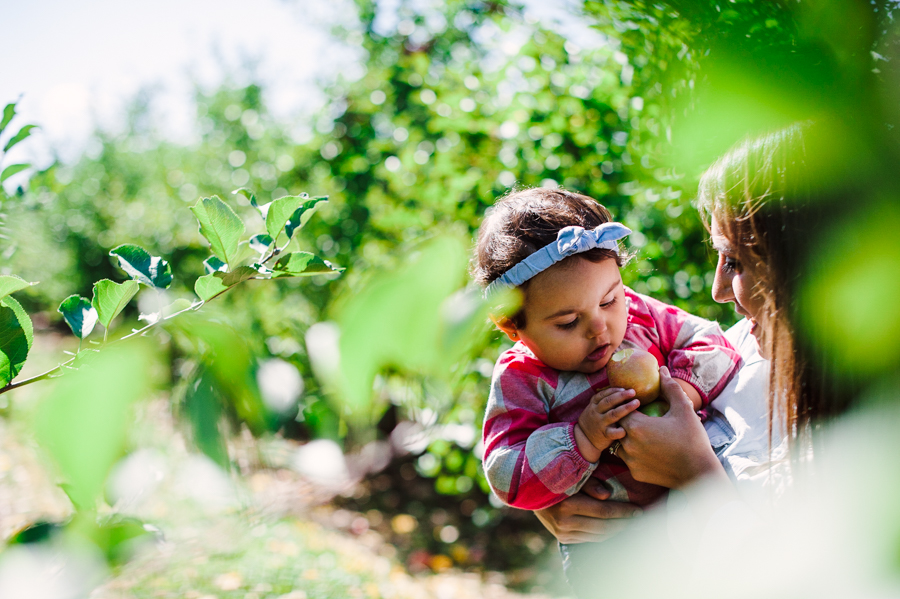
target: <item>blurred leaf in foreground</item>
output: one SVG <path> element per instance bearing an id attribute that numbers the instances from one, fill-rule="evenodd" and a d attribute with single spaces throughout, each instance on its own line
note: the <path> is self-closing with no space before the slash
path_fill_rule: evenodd
<path id="1" fill-rule="evenodd" d="M 848 222 L 844 222 L 820 243 L 818 251 L 813 251 L 808 282 L 801 291 L 803 300 L 801 305 L 809 307 L 801 315 L 805 331 L 816 340 L 835 367 L 847 373 L 878 374 L 900 363 L 900 312 L 897 308 L 897 299 L 900 295 L 900 236 L 900 209 L 895 201 L 881 203 Z"/>
<path id="2" fill-rule="evenodd" d="M 447 335 L 447 323 L 468 322 L 468 316 L 478 312 L 479 296 L 467 307 L 463 303 L 454 303 L 457 309 L 447 309 L 448 298 L 458 290 L 465 279 L 467 256 L 465 244 L 457 237 L 447 235 L 433 239 L 413 249 L 399 266 L 393 269 L 376 272 L 338 308 L 336 321 L 338 326 L 339 367 L 319 369 L 338 373 L 336 386 L 358 420 L 364 419 L 370 405 L 374 377 L 380 369 L 391 366 L 427 374 L 446 375 L 466 346 L 457 335 Z"/>
<path id="3" fill-rule="evenodd" d="M 253 435 L 259 435 L 269 430 L 272 416 L 265 406 L 256 383 L 257 357 L 243 335 L 230 326 L 205 318 L 202 314 L 191 313 L 168 322 L 168 330 L 179 333 L 194 345 L 200 357 L 200 363 L 191 380 L 185 397 L 186 409 L 194 427 L 195 440 L 199 448 L 221 465 L 222 459 L 216 448 L 216 434 L 219 416 L 227 414 L 234 416 L 246 424 Z M 216 422 L 203 422 L 207 416 Z"/>
<path id="4" fill-rule="evenodd" d="M 198 449 L 210 458 L 223 469 L 229 469 L 229 459 L 224 439 L 219 427 L 223 414 L 223 406 L 217 388 L 215 377 L 205 368 L 201 367 L 194 379 L 190 381 L 184 397 L 184 410 L 192 426 L 193 440 Z"/>
<path id="5" fill-rule="evenodd" d="M 149 349 L 140 341 L 121 344 L 116 350 L 94 354 L 94 358 L 85 362 L 78 370 L 63 377 L 39 406 L 34 423 L 37 440 L 58 465 L 60 473 L 67 484 L 67 492 L 77 507 L 91 509 L 102 489 L 108 472 L 123 451 L 131 404 L 146 394 L 149 388 Z"/>

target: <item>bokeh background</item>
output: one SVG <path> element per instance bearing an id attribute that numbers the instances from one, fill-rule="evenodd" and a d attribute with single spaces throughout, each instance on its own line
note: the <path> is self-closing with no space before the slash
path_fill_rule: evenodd
<path id="1" fill-rule="evenodd" d="M 502 507 L 491 498 L 480 465 L 480 428 L 493 362 L 508 343 L 486 325 L 484 308 L 468 288 L 466 268 L 474 233 L 487 207 L 512 188 L 556 185 L 593 196 L 635 232 L 627 240 L 637 257 L 622 273 L 629 286 L 729 327 L 737 315 L 710 299 L 713 258 L 692 201 L 700 173 L 724 150 L 747 135 L 810 119 L 829 125 L 823 154 L 843 172 L 866 172 L 863 192 L 810 262 L 812 305 L 809 322 L 827 358 L 845 364 L 860 392 L 893 384 L 900 356 L 900 313 L 893 307 L 900 264 L 900 208 L 896 193 L 897 55 L 893 2 L 667 1 L 659 2 L 286 1 L 161 3 L 140 8 L 113 3 L 23 3 L 5 8 L 8 34 L 0 101 L 18 104 L 2 143 L 28 122 L 41 126 L 1 157 L 0 168 L 25 161 L 32 166 L 4 181 L 0 272 L 40 283 L 15 294 L 33 322 L 36 341 L 23 378 L 46 370 L 78 347 L 56 308 L 71 293 L 90 297 L 94 281 L 127 279 L 108 252 L 122 243 L 134 243 L 169 261 L 175 281 L 162 295 L 147 288 L 122 313 L 119 337 L 160 305 L 194 297 L 193 285 L 211 251 L 189 209 L 199 198 L 218 195 L 245 221 L 249 235 L 265 228 L 244 187 L 261 203 L 300 192 L 329 198 L 291 243 L 346 269 L 341 275 L 243 283 L 190 317 L 158 329 L 137 359 L 97 368 L 140 370 L 129 414 L 96 428 L 95 417 L 74 417 L 57 426 L 96 431 L 70 443 L 86 447 L 99 432 L 123 431 L 98 470 L 128 473 L 144 505 L 126 502 L 107 486 L 90 514 L 137 517 L 184 541 L 192 521 L 245 527 L 250 536 L 226 539 L 226 557 L 199 543 L 191 571 L 167 587 L 152 570 L 162 557 L 114 561 L 106 544 L 110 596 L 172 596 L 188 591 L 225 597 L 320 596 L 352 588 L 362 596 L 402 595 L 404 587 L 331 551 L 349 538 L 372 545 L 388 571 L 476 573 L 478 580 L 528 592 L 564 593 L 552 539 L 530 514 Z M 80 509 L 52 488 L 58 477 L 40 420 L 61 392 L 91 400 L 104 394 L 85 381 L 72 392 L 44 381 L 0 395 L 1 422 L 10 441 L 0 465 L 8 484 L 24 477 L 55 500 L 22 502 L 3 513 L 4 539 L 37 520 L 62 523 Z M 146 479 L 176 481 L 174 463 L 189 463 L 231 491 L 222 507 L 207 496 L 147 490 Z M 273 550 L 287 561 L 250 575 Z M 259 497 L 278 497 L 278 509 L 259 509 Z M 350 536 L 323 540 L 336 527 Z"/>

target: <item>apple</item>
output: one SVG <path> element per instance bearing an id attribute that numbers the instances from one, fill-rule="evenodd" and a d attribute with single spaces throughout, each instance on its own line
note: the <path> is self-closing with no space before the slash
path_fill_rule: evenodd
<path id="1" fill-rule="evenodd" d="M 607 374 L 611 386 L 634 390 L 636 398 L 640 400 L 642 407 L 657 399 L 660 389 L 659 366 L 656 358 L 648 352 L 640 349 L 627 348 L 614 353 L 607 366 Z"/>
<path id="2" fill-rule="evenodd" d="M 670 406 L 664 399 L 659 399 L 639 408 L 639 411 L 648 416 L 655 417 L 660 417 L 664 415 L 668 412 Z"/>

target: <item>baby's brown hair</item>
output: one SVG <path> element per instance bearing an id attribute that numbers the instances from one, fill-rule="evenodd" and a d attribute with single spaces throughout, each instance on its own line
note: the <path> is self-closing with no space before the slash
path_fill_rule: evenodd
<path id="1" fill-rule="evenodd" d="M 547 245 L 556 241 L 559 231 L 568 226 L 580 226 L 586 229 L 593 229 L 602 224 L 613 221 L 609 211 L 595 200 L 587 196 L 561 189 L 541 188 L 532 188 L 515 192 L 499 200 L 488 211 L 479 229 L 472 269 L 473 279 L 480 285 L 485 287 L 530 255 Z M 576 255 L 592 262 L 600 262 L 606 259 L 614 259 L 621 268 L 627 261 L 627 257 L 609 249 L 596 248 Z M 524 312 L 520 311 L 510 319 L 520 328 L 525 327 Z M 528 280 L 520 287 L 527 288 Z"/>

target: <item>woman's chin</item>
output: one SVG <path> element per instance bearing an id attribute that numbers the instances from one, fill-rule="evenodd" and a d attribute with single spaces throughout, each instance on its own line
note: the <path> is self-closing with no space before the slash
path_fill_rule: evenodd
<path id="1" fill-rule="evenodd" d="M 755 339 L 761 356 L 766 359 L 770 359 L 768 355 L 766 355 L 763 328 L 757 321 L 750 319 L 751 327 L 750 332 Z"/>

